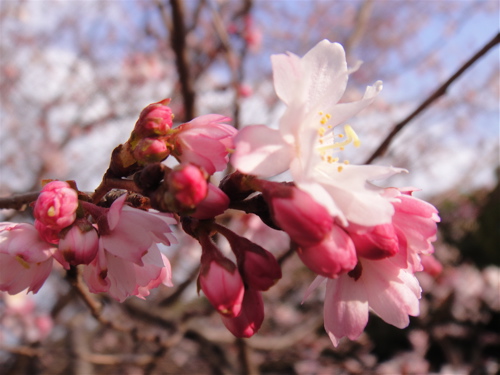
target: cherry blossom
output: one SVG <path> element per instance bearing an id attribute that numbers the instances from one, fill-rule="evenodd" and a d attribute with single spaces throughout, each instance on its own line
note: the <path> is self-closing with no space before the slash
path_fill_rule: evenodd
<path id="1" fill-rule="evenodd" d="M 379 80 L 372 86 L 368 86 L 362 99 L 352 103 L 338 103 L 345 91 L 349 73 L 342 45 L 323 40 L 314 47 L 302 58 L 292 54 L 272 56 L 274 85 L 278 97 L 286 104 L 287 108 L 279 123 L 279 129 L 272 129 L 263 125 L 247 126 L 240 131 L 235 140 L 236 148 L 231 160 L 232 164 L 239 170 L 244 173 L 265 177 L 276 175 L 290 169 L 296 185 L 309 193 L 346 227 L 348 221 L 363 225 L 375 225 L 389 222 L 394 211 L 389 201 L 381 197 L 383 190 L 373 185 L 370 181 L 382 179 L 405 170 L 399 168 L 364 165 L 350 165 L 347 161 L 341 162 L 337 156 L 327 154 L 328 151 L 338 152 L 351 143 L 355 146 L 359 146 L 360 142 L 354 130 L 348 125 L 343 126 L 345 134 L 335 132 L 337 127 L 371 103 L 382 88 L 382 84 Z"/>
<path id="2" fill-rule="evenodd" d="M 52 255 L 55 249 L 52 245 L 41 239 L 38 232 L 34 226 L 26 223 L 14 223 L 4 222 L 0 224 L 0 290 L 8 292 L 10 294 L 16 294 L 27 288 L 35 294 L 41 287 L 50 273 L 52 268 Z"/>

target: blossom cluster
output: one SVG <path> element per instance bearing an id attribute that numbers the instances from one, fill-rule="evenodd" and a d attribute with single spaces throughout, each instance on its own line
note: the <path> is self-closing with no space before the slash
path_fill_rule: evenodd
<path id="1" fill-rule="evenodd" d="M 380 187 L 373 182 L 407 171 L 390 166 L 356 165 L 341 159 L 342 151 L 350 145 L 358 148 L 361 143 L 353 128 L 345 122 L 375 100 L 382 87 L 380 80 L 368 87 L 360 101 L 341 102 L 350 75 L 342 45 L 323 40 L 301 58 L 291 53 L 272 56 L 274 88 L 286 107 L 277 129 L 262 125 L 249 125 L 238 131 L 228 123 L 230 118 L 214 114 L 201 116 L 174 128 L 168 99 L 149 105 L 142 111 L 128 140 L 113 151 L 109 168 L 93 195 L 80 192 L 74 183 L 51 181 L 46 184 L 33 205 L 35 223 L 0 223 L 0 289 L 14 295 L 25 289 L 36 293 L 48 276 L 55 260 L 68 270 L 77 266 L 92 293 L 105 292 L 121 302 L 131 295 L 144 298 L 158 285 L 172 285 L 170 263 L 160 249 L 175 242 L 170 226 L 180 222 L 184 232 L 197 240 L 201 248 L 198 287 L 220 315 L 225 326 L 237 337 L 250 337 L 258 331 L 264 319 L 263 292 L 272 287 L 282 276 L 280 263 L 271 252 L 220 224 L 215 218 L 230 208 L 256 214 L 268 226 L 285 232 L 302 263 L 317 276 L 304 296 L 326 281 L 324 316 L 326 330 L 335 347 L 343 336 L 355 340 L 365 328 L 370 310 L 392 325 L 402 328 L 408 325 L 410 316 L 418 315 L 421 290 L 415 273 L 429 266 L 431 273 L 439 268 L 432 254 L 439 216 L 433 206 L 413 196 L 414 188 Z M 234 172 L 225 176 L 218 186 L 210 181 L 214 173 L 227 169 L 230 154 Z M 274 177 L 288 171 L 293 180 L 280 182 Z M 179 164 L 171 169 L 163 161 L 171 155 Z M 230 251 L 224 252 L 218 242 L 222 236 L 228 241 Z"/>

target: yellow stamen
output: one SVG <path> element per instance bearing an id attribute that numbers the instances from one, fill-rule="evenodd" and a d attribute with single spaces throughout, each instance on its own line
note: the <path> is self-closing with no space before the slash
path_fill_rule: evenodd
<path id="1" fill-rule="evenodd" d="M 56 207 L 52 206 L 48 209 L 47 214 L 50 218 L 51 217 L 55 216 L 56 212 L 55 208 Z"/>
<path id="2" fill-rule="evenodd" d="M 29 263 L 24 260 L 21 256 L 17 255 L 15 258 L 20 264 L 23 268 L 28 269 L 30 269 L 30 267 Z"/>
<path id="3" fill-rule="evenodd" d="M 339 171 L 337 172 L 341 172 L 343 170 L 343 166 L 338 166 L 337 170 Z"/>

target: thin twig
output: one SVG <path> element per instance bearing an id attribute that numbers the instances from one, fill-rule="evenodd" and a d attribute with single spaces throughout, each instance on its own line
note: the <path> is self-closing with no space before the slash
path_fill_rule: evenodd
<path id="1" fill-rule="evenodd" d="M 470 67 L 491 49 L 500 42 L 500 33 L 499 33 L 491 39 L 484 47 L 475 54 L 466 62 L 445 82 L 437 89 L 416 109 L 402 121 L 395 126 L 382 142 L 375 152 L 367 159 L 365 163 L 368 164 L 378 157 L 384 154 L 387 150 L 392 140 L 409 122 L 426 109 L 436 100 L 440 97 L 446 94 L 448 87 L 456 80 Z"/>
<path id="2" fill-rule="evenodd" d="M 28 204 L 34 201 L 38 198 L 39 192 L 31 192 L 23 194 L 19 194 L 8 197 L 0 197 L 0 209 L 10 209 L 21 210 L 25 209 Z"/>
<path id="3" fill-rule="evenodd" d="M 195 117 L 195 94 L 189 69 L 189 65 L 186 44 L 186 31 L 184 9 L 184 3 L 179 0 L 170 0 L 172 12 L 171 46 L 176 56 L 176 64 L 183 98 L 184 108 L 184 115 L 186 122 Z"/>

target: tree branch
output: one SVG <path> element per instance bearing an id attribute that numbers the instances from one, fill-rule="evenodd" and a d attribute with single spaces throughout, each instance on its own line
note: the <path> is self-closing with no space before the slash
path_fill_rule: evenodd
<path id="1" fill-rule="evenodd" d="M 436 100 L 440 97 L 446 94 L 448 87 L 456 80 L 470 67 L 491 49 L 500 42 L 500 33 L 498 33 L 480 50 L 475 54 L 466 62 L 445 82 L 437 89 L 416 109 L 402 121 L 395 126 L 372 155 L 366 160 L 365 164 L 370 164 L 373 160 L 382 155 L 386 152 L 393 138 L 412 120 L 431 105 Z"/>
<path id="2" fill-rule="evenodd" d="M 0 209 L 7 209 L 24 210 L 28 204 L 36 200 L 41 192 L 29 192 L 31 193 L 20 194 L 9 197 L 0 197 Z"/>

